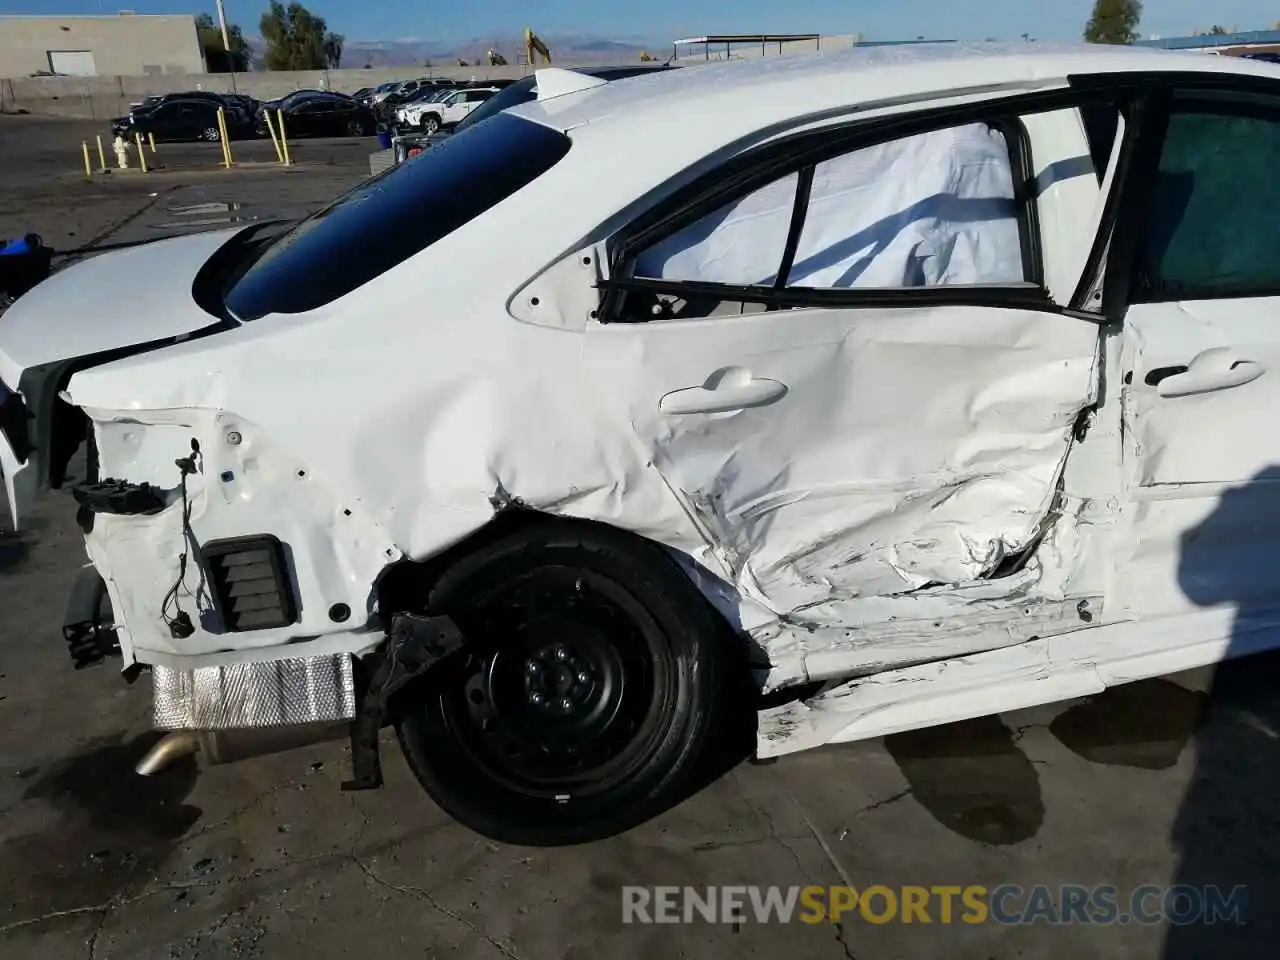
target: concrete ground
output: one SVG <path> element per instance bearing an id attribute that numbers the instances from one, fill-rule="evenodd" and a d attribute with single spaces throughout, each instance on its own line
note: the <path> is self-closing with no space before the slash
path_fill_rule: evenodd
<path id="1" fill-rule="evenodd" d="M 66 594 L 83 555 L 68 501 L 51 496 L 20 535 L 0 534 L 0 956 L 54 960 L 266 958 L 296 954 L 312 957 L 645 958 L 699 957 L 882 958 L 1271 957 L 1280 886 L 1280 657 L 1259 657 L 1212 672 L 1133 684 L 1096 698 L 738 767 L 677 808 L 622 837 L 581 848 L 542 850 L 495 845 L 450 822 L 417 788 L 389 737 L 384 758 L 389 783 L 380 793 L 342 794 L 348 756 L 341 742 L 204 770 L 186 762 L 151 780 L 134 776 L 132 766 L 150 744 L 148 683 L 127 686 L 109 665 L 74 672 L 58 630 Z M 0 236 L 36 229 L 57 246 L 123 240 L 192 228 L 191 220 L 286 214 L 316 205 L 364 175 L 369 143 L 322 142 L 299 148 L 308 165 L 288 172 L 193 170 L 208 147 L 162 148 L 174 169 L 148 178 L 86 184 L 75 179 L 79 126 L 0 117 Z M 622 922 L 623 885 L 955 886 L 1115 885 L 1122 897 L 1141 884 L 1248 886 L 1247 925 L 947 924 L 932 907 L 929 923 L 874 923 L 854 913 L 840 923 L 627 925 Z M 205 203 L 240 204 L 239 210 L 211 214 Z"/>

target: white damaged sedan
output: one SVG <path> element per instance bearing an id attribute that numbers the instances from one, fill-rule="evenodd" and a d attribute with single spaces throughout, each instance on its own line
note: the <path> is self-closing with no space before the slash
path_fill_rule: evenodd
<path id="1" fill-rule="evenodd" d="M 119 653 L 128 679 L 150 670 L 157 727 L 173 732 L 141 766 L 150 774 L 180 752 L 201 749 L 214 761 L 338 731 L 351 736 L 354 790 L 381 784 L 378 729 L 394 722 L 409 764 L 428 793 L 455 818 L 492 838 L 532 844 L 573 843 L 621 831 L 681 799 L 753 723 L 760 757 L 1052 701 L 1280 645 L 1280 417 L 1279 221 L 1254 187 L 1273 178 L 1280 155 L 1280 84 L 1270 67 L 1232 58 L 1109 49 L 945 45 L 706 65 L 611 83 L 556 68 L 538 74 L 539 100 L 487 119 L 296 224 L 258 224 L 109 253 L 60 272 L 18 300 L 0 322 L 0 377 L 7 386 L 0 463 L 16 524 L 38 490 L 63 486 L 74 496 L 89 558 L 63 628 L 78 664 Z M 67 476 L 83 444 L 86 477 Z"/>

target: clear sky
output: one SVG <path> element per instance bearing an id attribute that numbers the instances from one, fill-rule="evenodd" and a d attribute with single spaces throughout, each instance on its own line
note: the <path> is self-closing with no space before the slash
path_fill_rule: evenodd
<path id="1" fill-rule="evenodd" d="M 907 39 L 922 35 L 943 39 L 1016 38 L 1026 32 L 1039 39 L 1077 40 L 1094 0 L 777 0 L 645 0 L 639 3 L 601 2 L 597 0 L 544 0 L 536 5 L 524 0 L 307 0 L 307 6 L 350 40 L 389 40 L 407 38 L 449 42 L 477 37 L 513 36 L 528 26 L 544 34 L 589 34 L 616 39 L 637 37 L 654 42 L 707 33 L 816 32 L 835 34 L 860 32 L 868 39 Z M 1259 0 L 1146 0 L 1142 28 L 1143 34 L 1184 34 L 1216 24 L 1241 30 L 1270 28 L 1280 17 L 1280 5 Z M 123 8 L 140 13 L 195 13 L 215 10 L 214 0 L 0 0 L 0 14 L 47 14 L 112 13 Z M 253 36 L 266 0 L 224 0 L 228 18 Z"/>

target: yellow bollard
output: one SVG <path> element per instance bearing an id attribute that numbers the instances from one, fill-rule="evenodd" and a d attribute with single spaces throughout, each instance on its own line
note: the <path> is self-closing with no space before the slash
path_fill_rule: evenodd
<path id="1" fill-rule="evenodd" d="M 106 171 L 107 168 L 104 147 L 101 135 L 97 135 L 96 140 L 100 165 L 99 169 Z"/>
<path id="2" fill-rule="evenodd" d="M 153 132 L 149 132 L 148 136 L 150 148 L 153 155 L 156 151 L 156 147 L 155 140 Z"/>
<path id="3" fill-rule="evenodd" d="M 84 165 L 87 179 L 92 179 L 92 171 L 88 141 L 82 141 Z"/>
<path id="4" fill-rule="evenodd" d="M 267 127 L 273 143 L 273 146 L 277 155 L 278 162 L 283 163 L 284 157 L 271 114 L 271 110 L 264 110 L 264 115 Z"/>
<path id="5" fill-rule="evenodd" d="M 279 126 L 280 136 L 284 158 L 284 166 L 291 166 L 291 158 L 287 136 L 284 116 L 282 111 L 277 111 L 277 119 Z"/>
<path id="6" fill-rule="evenodd" d="M 224 108 L 219 107 L 217 113 L 220 136 L 223 152 L 225 168 L 230 169 L 233 164 L 233 160 L 230 146 L 228 130 L 226 123 Z"/>
<path id="7" fill-rule="evenodd" d="M 138 151 L 141 172 L 145 174 L 148 170 L 143 142 L 141 133 L 136 133 L 136 143 Z"/>

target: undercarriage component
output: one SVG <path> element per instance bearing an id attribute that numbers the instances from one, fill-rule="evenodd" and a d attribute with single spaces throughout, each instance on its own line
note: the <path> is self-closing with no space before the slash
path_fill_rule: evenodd
<path id="1" fill-rule="evenodd" d="M 410 614 L 398 614 L 393 618 L 386 649 L 380 653 L 351 732 L 353 777 L 341 785 L 344 791 L 379 789 L 383 782 L 377 738 L 386 716 L 387 703 L 395 692 L 462 647 L 463 637 L 451 618 L 444 616 L 429 617 Z"/>
<path id="2" fill-rule="evenodd" d="M 135 768 L 136 773 L 143 776 L 153 776 L 180 758 L 195 754 L 200 749 L 200 734 L 195 731 L 172 731 L 156 743 L 139 762 Z"/>
<path id="3" fill-rule="evenodd" d="M 151 748 L 135 768 L 137 773 L 144 776 L 152 776 L 184 757 L 199 753 L 205 764 L 216 765 L 294 749 L 313 744 L 342 738 L 347 732 L 348 723 L 319 722 L 284 726 L 227 730 L 179 730 L 168 733 Z"/>
<path id="4" fill-rule="evenodd" d="M 74 583 L 68 601 L 62 630 L 76 670 L 102 662 L 108 657 L 121 655 L 121 648 L 114 628 L 112 608 L 103 579 L 92 566 L 85 566 L 79 573 Z"/>
<path id="5" fill-rule="evenodd" d="M 323 722 L 349 721 L 357 715 L 352 658 L 346 653 L 280 660 L 236 663 L 182 670 L 157 665 L 153 668 L 155 728 L 171 730 L 216 730 L 281 726 Z"/>

